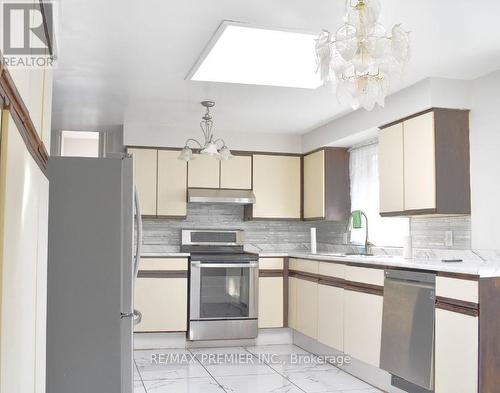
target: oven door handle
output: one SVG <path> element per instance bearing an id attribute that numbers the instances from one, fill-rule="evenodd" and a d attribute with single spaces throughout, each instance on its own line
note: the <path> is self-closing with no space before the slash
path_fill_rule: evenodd
<path id="1" fill-rule="evenodd" d="M 246 263 L 202 263 L 197 261 L 193 261 L 192 260 L 191 265 L 195 267 L 210 268 L 257 268 L 258 266 L 258 262 Z"/>

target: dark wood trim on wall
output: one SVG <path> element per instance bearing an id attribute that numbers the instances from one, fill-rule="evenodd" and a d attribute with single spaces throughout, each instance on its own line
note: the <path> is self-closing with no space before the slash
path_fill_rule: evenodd
<path id="1" fill-rule="evenodd" d="M 188 271 L 178 270 L 140 270 L 137 277 L 140 278 L 188 278 Z"/>
<path id="2" fill-rule="evenodd" d="M 13 80 L 8 70 L 5 66 L 4 59 L 0 51 L 0 102 L 3 109 L 8 109 L 23 139 L 28 150 L 35 161 L 44 174 L 46 174 L 48 162 L 48 153 L 31 119 L 27 108 L 15 85 Z"/>
<path id="3" fill-rule="evenodd" d="M 500 341 L 498 336 L 500 331 L 500 278 L 481 278 L 479 288 L 479 299 L 481 310 L 479 320 L 479 392 L 484 393 L 494 393 L 498 392 L 500 384 Z"/>

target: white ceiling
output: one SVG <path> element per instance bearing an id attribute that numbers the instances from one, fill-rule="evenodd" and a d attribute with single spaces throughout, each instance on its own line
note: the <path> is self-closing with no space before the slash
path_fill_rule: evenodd
<path id="1" fill-rule="evenodd" d="M 322 87 L 315 90 L 188 81 L 184 78 L 221 22 L 226 19 L 273 27 L 300 29 L 319 32 L 323 28 L 334 30 L 342 21 L 344 0 L 151 0 L 147 1 L 63 0 L 60 4 L 60 33 L 58 37 L 59 62 L 55 74 L 53 125 L 54 129 L 99 130 L 120 124 L 155 125 L 168 132 L 183 132 L 188 136 L 196 132 L 202 109 L 199 102 L 205 98 L 217 101 L 214 113 L 216 129 L 226 132 L 256 132 L 302 134 L 348 111 L 337 103 L 334 93 L 329 87 Z M 500 3 L 496 0 L 477 1 L 463 0 L 382 0 L 382 21 L 388 28 L 399 21 L 411 32 L 412 57 L 403 82 L 397 90 L 430 76 L 471 79 L 500 68 L 500 37 L 497 18 L 500 13 Z"/>

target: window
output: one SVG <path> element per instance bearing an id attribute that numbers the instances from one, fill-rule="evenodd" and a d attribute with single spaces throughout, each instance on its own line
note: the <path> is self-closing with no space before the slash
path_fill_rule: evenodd
<path id="1" fill-rule="evenodd" d="M 86 157 L 99 157 L 99 132 L 72 131 L 61 131 L 61 156 Z"/>
<path id="2" fill-rule="evenodd" d="M 368 237 L 370 242 L 377 246 L 403 246 L 404 237 L 409 234 L 409 219 L 396 217 L 381 217 L 379 213 L 379 190 L 378 167 L 378 142 L 363 146 L 354 148 L 350 151 L 350 170 L 351 192 L 351 200 L 352 210 L 362 210 L 368 216 Z M 363 229 L 353 229 L 351 235 L 351 242 L 355 244 L 364 244 L 364 238 L 365 230 L 363 226 Z"/>

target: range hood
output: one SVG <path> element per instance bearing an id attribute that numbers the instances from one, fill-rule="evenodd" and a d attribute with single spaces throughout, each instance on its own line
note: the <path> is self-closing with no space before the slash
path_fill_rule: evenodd
<path id="1" fill-rule="evenodd" d="M 235 204 L 246 205 L 255 203 L 255 196 L 252 190 L 218 189 L 188 188 L 188 202 L 205 203 L 216 203 Z"/>

